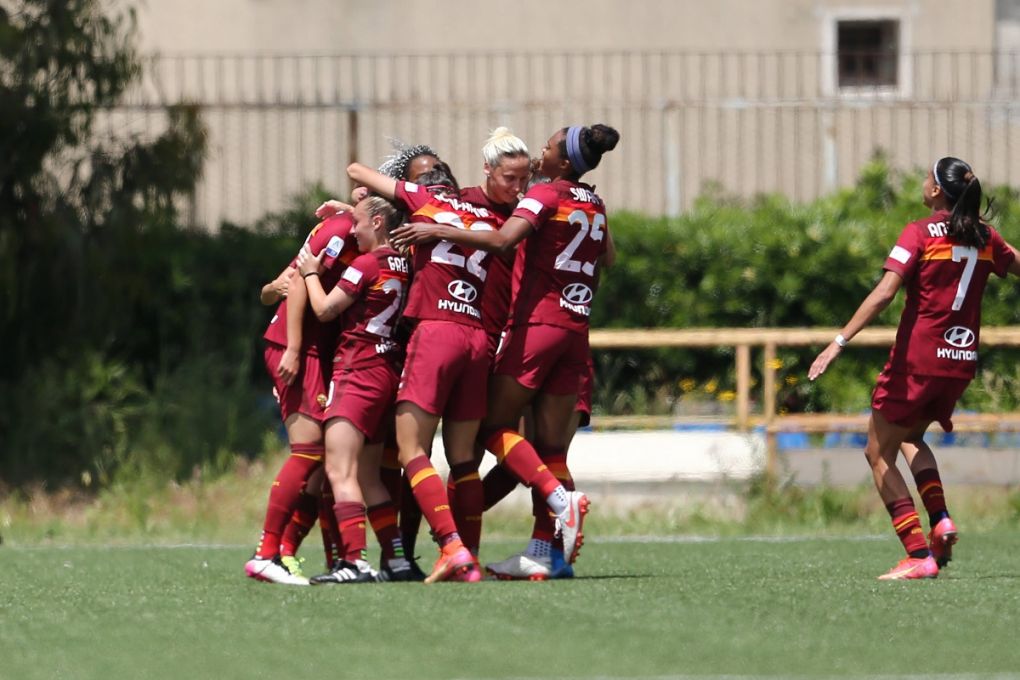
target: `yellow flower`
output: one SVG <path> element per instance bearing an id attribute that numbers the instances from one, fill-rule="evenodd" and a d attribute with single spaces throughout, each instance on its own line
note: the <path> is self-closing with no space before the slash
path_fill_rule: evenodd
<path id="1" fill-rule="evenodd" d="M 717 379 L 712 379 L 705 384 L 703 388 L 705 392 L 711 394 L 715 393 L 718 387 Z"/>
<path id="2" fill-rule="evenodd" d="M 799 379 L 795 374 L 790 374 L 785 377 L 785 383 L 790 386 L 793 386 L 799 383 Z"/>
<path id="3" fill-rule="evenodd" d="M 784 364 L 781 358 L 776 358 L 768 362 L 768 368 L 775 370 L 780 370 Z"/>
<path id="4" fill-rule="evenodd" d="M 726 390 L 719 393 L 718 398 L 721 401 L 732 401 L 736 398 L 736 393 L 730 390 Z"/>
<path id="5" fill-rule="evenodd" d="M 684 393 L 688 393 L 696 388 L 696 381 L 692 378 L 684 378 L 678 382 L 679 386 Z"/>

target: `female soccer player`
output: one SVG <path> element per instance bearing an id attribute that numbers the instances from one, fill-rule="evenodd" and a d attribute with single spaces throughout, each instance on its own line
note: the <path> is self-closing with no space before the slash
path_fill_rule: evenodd
<path id="1" fill-rule="evenodd" d="M 485 393 L 489 367 L 478 301 L 487 275 L 488 253 L 461 248 L 446 240 L 415 248 L 413 260 L 414 276 L 403 317 L 414 323 L 397 397 L 396 435 L 400 460 L 413 492 L 440 545 L 442 553 L 426 583 L 447 579 L 477 581 L 481 576 L 472 553 L 463 544 L 454 521 L 445 487 L 427 458 L 441 417 L 444 445 L 451 466 L 471 462 L 479 422 L 485 411 Z M 449 223 L 464 229 L 493 231 L 497 215 L 463 200 L 449 167 L 440 162 L 417 183 L 399 182 L 356 162 L 347 169 L 351 178 L 376 193 L 395 200 L 412 214 L 410 220 Z M 481 508 L 461 507 L 464 515 L 481 514 Z M 480 502 L 480 497 L 458 499 L 458 503 Z"/>
<path id="2" fill-rule="evenodd" d="M 491 232 L 469 231 L 443 225 L 411 224 L 396 231 L 395 237 L 401 244 L 424 243 L 436 238 L 496 252 L 508 252 L 527 237 L 515 260 L 511 306 L 507 332 L 490 385 L 489 408 L 482 431 L 488 449 L 527 486 L 538 488 L 556 518 L 556 530 L 562 537 L 567 563 L 575 561 L 583 539 L 582 523 L 589 506 L 585 494 L 566 489 L 549 470 L 543 460 L 564 457 L 569 423 L 574 414 L 580 380 L 588 366 L 588 321 L 601 258 L 606 248 L 606 219 L 604 203 L 591 186 L 580 181 L 581 176 L 598 165 L 604 153 L 616 147 L 620 134 L 606 125 L 564 128 L 554 133 L 545 146 L 539 171 L 553 181 L 531 188 L 500 230 Z M 535 447 L 516 432 L 519 415 L 528 403 L 534 405 Z"/>
<path id="3" fill-rule="evenodd" d="M 331 321 L 343 313 L 343 324 L 325 411 L 325 467 L 336 501 L 334 508 L 340 529 L 343 557 L 328 574 L 313 578 L 311 583 L 355 583 L 376 581 L 376 574 L 364 559 L 366 500 L 369 514 L 385 512 L 389 519 L 380 538 L 386 580 L 410 580 L 410 565 L 404 558 L 391 499 L 379 476 L 384 440 L 396 391 L 401 350 L 392 337 L 408 278 L 406 261 L 389 245 L 388 231 L 402 222 L 404 216 L 391 202 L 371 195 L 358 203 L 353 212 L 355 222 L 353 233 L 361 253 L 344 270 L 339 282 L 327 295 L 321 282 L 323 253 L 316 257 L 304 248 L 296 261 L 305 283 L 312 308 L 321 322 Z"/>
<path id="4" fill-rule="evenodd" d="M 272 379 L 290 444 L 291 453 L 278 474 L 270 491 L 262 533 L 254 555 L 245 565 L 246 575 L 257 580 L 294 585 L 308 585 L 295 560 L 286 565 L 280 551 L 285 531 L 295 512 L 308 496 L 305 491 L 313 475 L 321 466 L 324 453 L 322 427 L 328 373 L 320 357 L 332 357 L 339 329 L 337 324 L 321 324 L 310 314 L 305 314 L 307 295 L 303 284 L 294 281 L 294 269 L 292 265 L 262 290 L 262 302 L 271 302 L 285 295 L 265 334 L 266 346 L 265 355 L 266 367 Z M 305 245 L 315 253 L 325 252 L 331 257 L 348 263 L 355 255 L 350 232 L 352 222 L 349 214 L 344 213 L 322 220 L 310 234 Z"/>
<path id="5" fill-rule="evenodd" d="M 934 420 L 948 433 L 952 430 L 951 416 L 956 403 L 975 374 L 980 326 L 981 299 L 989 275 L 1020 274 L 1016 252 L 980 215 L 982 188 L 970 166 L 958 158 L 944 157 L 935 162 L 923 183 L 923 202 L 932 212 L 929 217 L 907 224 L 885 262 L 883 277 L 829 346 L 818 355 L 807 374 L 811 381 L 820 377 L 850 341 L 892 301 L 900 287 L 906 284 L 906 302 L 890 357 L 878 379 L 873 397 L 866 453 L 877 488 L 908 556 L 878 579 L 885 580 L 932 578 L 949 562 L 958 532 L 947 510 L 936 460 L 922 436 Z M 922 500 L 929 515 L 930 531 L 927 542 L 907 485 L 895 464 L 902 445 Z"/>

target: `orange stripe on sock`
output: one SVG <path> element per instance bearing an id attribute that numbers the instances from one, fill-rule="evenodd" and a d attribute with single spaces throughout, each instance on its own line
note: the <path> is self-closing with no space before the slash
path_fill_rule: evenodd
<path id="1" fill-rule="evenodd" d="M 913 522 L 919 522 L 919 517 L 917 513 L 912 513 L 906 516 L 898 522 L 894 523 L 894 529 L 898 532 L 905 528 Z"/>
<path id="2" fill-rule="evenodd" d="M 524 439 L 520 434 L 511 432 L 505 432 L 500 435 L 493 452 L 496 456 L 498 461 L 502 462 L 511 450 Z"/>
<path id="3" fill-rule="evenodd" d="M 453 483 L 458 484 L 463 483 L 468 481 L 480 479 L 480 475 L 476 472 L 477 473 L 471 473 L 460 478 L 455 479 Z"/>
<path id="4" fill-rule="evenodd" d="M 323 459 L 323 455 L 319 454 L 319 455 L 306 454 L 293 452 L 289 455 L 310 460 L 317 462 L 321 462 Z"/>
<path id="5" fill-rule="evenodd" d="M 930 482 L 919 489 L 919 494 L 923 495 L 929 491 L 936 488 L 941 489 L 942 485 L 938 482 Z"/>
<path id="6" fill-rule="evenodd" d="M 426 479 L 432 476 L 436 476 L 438 474 L 433 467 L 429 466 L 415 474 L 410 481 L 410 486 L 413 488 Z"/>

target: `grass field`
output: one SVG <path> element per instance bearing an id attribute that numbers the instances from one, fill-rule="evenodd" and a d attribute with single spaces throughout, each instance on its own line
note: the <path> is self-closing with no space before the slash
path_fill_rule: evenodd
<path id="1" fill-rule="evenodd" d="M 1020 672 L 1020 531 L 964 535 L 955 561 L 936 581 L 884 584 L 873 579 L 900 557 L 895 537 L 713 540 L 629 539 L 589 543 L 578 565 L 579 579 L 547 583 L 401 584 L 292 588 L 259 584 L 241 576 L 248 547 L 0 547 L 0 678 L 437 678 L 675 677 L 715 675 L 910 676 L 999 676 Z M 489 544 L 482 559 L 502 558 L 520 543 Z"/>

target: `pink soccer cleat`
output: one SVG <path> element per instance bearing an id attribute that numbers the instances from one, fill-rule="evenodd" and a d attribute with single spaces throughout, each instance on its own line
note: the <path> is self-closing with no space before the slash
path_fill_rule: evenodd
<path id="1" fill-rule="evenodd" d="M 938 565 L 933 557 L 929 556 L 924 558 L 918 558 L 908 557 L 902 560 L 888 572 L 878 577 L 879 580 L 906 580 L 932 578 L 936 578 L 939 572 Z"/>
<path id="2" fill-rule="evenodd" d="M 933 526 L 928 536 L 931 553 L 939 568 L 944 568 L 952 560 L 952 549 L 958 538 L 957 529 L 951 518 L 945 517 Z"/>

